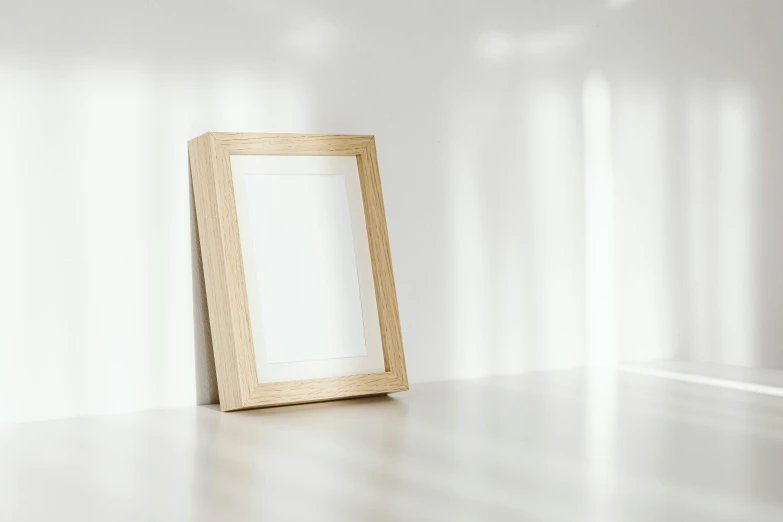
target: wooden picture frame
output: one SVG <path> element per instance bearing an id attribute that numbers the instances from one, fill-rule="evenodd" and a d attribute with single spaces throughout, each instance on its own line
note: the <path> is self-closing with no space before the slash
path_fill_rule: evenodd
<path id="1" fill-rule="evenodd" d="M 408 385 L 384 207 L 374 136 L 231 133 L 207 133 L 188 142 L 188 150 L 204 274 L 221 411 L 226 411 L 383 394 L 408 390 Z M 236 202 L 230 159 L 232 155 L 317 156 L 356 156 L 370 253 L 385 372 L 294 381 L 259 383 L 249 309 Z"/>

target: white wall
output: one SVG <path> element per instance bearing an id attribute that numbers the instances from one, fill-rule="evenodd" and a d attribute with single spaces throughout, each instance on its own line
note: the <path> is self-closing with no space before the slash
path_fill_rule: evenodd
<path id="1" fill-rule="evenodd" d="M 0 422 L 194 404 L 213 399 L 188 185 L 186 140 L 207 131 L 366 133 L 376 134 L 411 382 L 628 360 L 643 360 L 671 356 L 783 367 L 783 327 L 777 319 L 783 304 L 781 224 L 783 108 L 779 96 L 783 86 L 783 5 L 778 0 L 688 1 L 619 0 L 370 2 L 356 0 L 312 1 L 13 2 L 1 0 L 0 19 Z"/>

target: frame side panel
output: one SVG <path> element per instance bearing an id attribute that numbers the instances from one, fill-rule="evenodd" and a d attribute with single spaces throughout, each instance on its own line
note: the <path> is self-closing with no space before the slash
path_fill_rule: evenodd
<path id="1" fill-rule="evenodd" d="M 357 156 L 357 161 L 366 223 L 371 255 L 378 313 L 380 322 L 384 357 L 387 370 L 399 379 L 404 390 L 408 390 L 408 384 L 401 332 L 396 290 L 393 273 L 387 226 L 374 138 L 372 138 L 363 152 Z"/>
<path id="2" fill-rule="evenodd" d="M 202 257 L 210 323 L 221 407 L 224 411 L 242 407 L 250 393 L 249 387 L 243 384 L 241 376 L 241 363 L 237 351 L 237 332 L 235 326 L 230 287 L 232 283 L 231 260 L 227 253 L 226 237 L 221 212 L 226 203 L 219 200 L 223 197 L 218 187 L 218 146 L 208 133 L 188 142 L 189 159 L 199 231 L 199 241 Z"/>
<path id="3" fill-rule="evenodd" d="M 245 404 L 258 383 L 254 346 L 251 328 L 247 292 L 235 194 L 229 154 L 228 150 L 216 142 L 215 147 L 215 186 L 223 244 L 226 271 L 228 299 L 234 338 L 233 349 L 239 365 L 238 371 L 241 395 Z"/>

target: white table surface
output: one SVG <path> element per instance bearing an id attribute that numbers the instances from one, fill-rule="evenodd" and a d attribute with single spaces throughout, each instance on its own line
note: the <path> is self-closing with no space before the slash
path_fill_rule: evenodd
<path id="1" fill-rule="evenodd" d="M 0 426 L 0 521 L 321 521 L 469 520 L 616 521 L 783 521 L 783 398 L 622 373 L 602 372 L 590 379 L 585 371 L 574 370 L 470 381 L 414 385 L 412 391 L 387 398 L 364 399 L 225 414 L 209 406 Z"/>

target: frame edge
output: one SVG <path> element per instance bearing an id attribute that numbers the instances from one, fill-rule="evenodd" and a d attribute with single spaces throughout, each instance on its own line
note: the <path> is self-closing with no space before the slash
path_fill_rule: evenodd
<path id="1" fill-rule="evenodd" d="M 368 142 L 364 150 L 356 157 L 362 191 L 364 210 L 373 268 L 373 276 L 376 293 L 376 304 L 380 323 L 386 369 L 400 381 L 401 391 L 408 390 L 408 379 L 403 346 L 396 287 L 394 279 L 387 224 L 374 135 Z"/>
<path id="2" fill-rule="evenodd" d="M 197 222 L 199 227 L 199 244 L 201 251 L 221 410 L 226 411 L 240 407 L 249 399 L 256 382 L 254 360 L 248 361 L 243 349 L 248 343 L 252 344 L 246 306 L 241 304 L 242 297 L 236 295 L 237 291 L 244 292 L 244 275 L 240 255 L 239 264 L 231 260 L 232 252 L 240 247 L 236 231 L 229 230 L 233 224 L 236 229 L 236 212 L 230 212 L 233 187 L 230 183 L 230 165 L 226 164 L 227 152 L 221 148 L 210 132 L 188 142 L 189 161 L 196 207 Z"/>
<path id="3" fill-rule="evenodd" d="M 221 411 L 231 411 L 386 394 L 409 390 L 403 347 L 397 299 L 374 136 L 232 133 L 206 133 L 188 142 L 190 172 L 196 204 L 196 210 L 216 368 Z M 238 228 L 235 197 L 231 175 L 230 155 L 255 155 L 332 155 L 355 156 L 359 173 L 376 293 L 376 305 L 381 325 L 382 344 L 386 372 L 275 383 L 259 383 L 256 370 Z M 232 260 L 238 253 L 240 260 Z"/>

